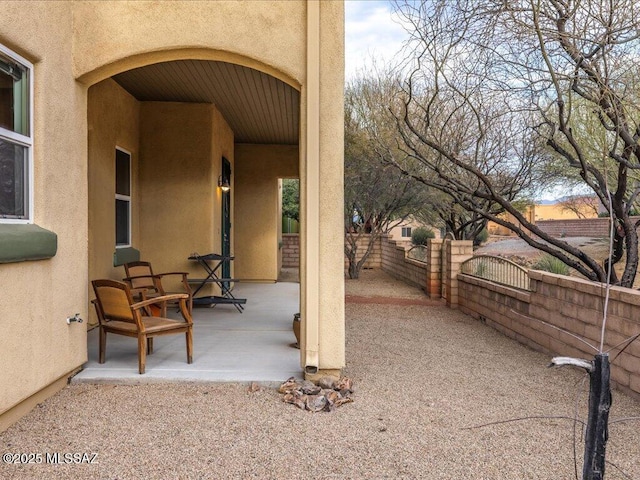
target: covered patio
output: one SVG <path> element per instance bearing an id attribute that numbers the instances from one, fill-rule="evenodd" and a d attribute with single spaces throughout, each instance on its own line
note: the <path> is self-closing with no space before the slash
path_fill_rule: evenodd
<path id="1" fill-rule="evenodd" d="M 205 365 L 201 352 L 227 348 L 215 365 L 244 358 L 258 368 L 268 363 L 263 346 L 242 349 L 266 330 L 281 330 L 279 343 L 290 356 L 292 366 L 273 376 L 278 379 L 303 366 L 306 375 L 339 371 L 345 366 L 344 291 L 341 234 L 343 230 L 344 2 L 178 2 L 24 2 L 0 1 L 4 10 L 0 47 L 6 68 L 2 76 L 6 110 L 15 112 L 10 128 L 0 127 L 24 176 L 11 173 L 9 179 L 25 207 L 21 218 L 1 218 L 3 238 L 18 247 L 1 266 L 2 296 L 11 301 L 0 302 L 0 317 L 21 320 L 3 322 L 0 385 L 0 431 L 6 428 L 66 385 L 84 365 L 91 367 L 96 331 L 87 336 L 87 325 L 96 325 L 91 281 L 125 278 L 123 265 L 137 260 L 152 262 L 154 273 L 187 272 L 195 280 L 204 274 L 193 253 L 232 255 L 235 261 L 222 267 L 223 278 L 276 282 L 280 264 L 279 187 L 283 178 L 300 178 L 300 286 L 295 307 L 283 314 L 282 326 L 266 329 L 260 323 L 248 340 L 206 340 L 206 333 L 196 332 L 194 368 Z M 300 352 L 288 347 L 291 318 L 299 311 L 304 321 Z M 252 300 L 248 293 L 247 314 L 231 311 L 226 333 L 240 332 L 248 323 Z M 164 341 L 160 341 L 147 369 L 168 368 L 170 357 L 163 358 Z M 114 368 L 119 339 L 113 338 L 106 365 Z M 175 356 L 176 369 L 184 368 L 182 351 Z M 278 308 L 286 302 L 280 294 L 273 294 Z M 222 307 L 204 313 L 222 317 Z M 85 323 L 67 322 L 77 314 Z M 218 290 L 212 286 L 205 294 L 216 295 Z M 195 319 L 203 328 L 209 319 Z"/>
<path id="2" fill-rule="evenodd" d="M 145 374 L 139 375 L 137 365 L 137 345 L 135 339 L 118 335 L 107 335 L 106 363 L 98 364 L 98 338 L 99 328 L 95 328 L 88 333 L 88 362 L 83 366 L 83 370 L 73 378 L 72 382 L 105 383 L 155 382 L 178 381 L 258 382 L 262 384 L 282 381 L 292 376 L 302 377 L 299 350 L 291 346 L 296 342 L 291 326 L 293 317 L 299 310 L 299 284 L 292 282 L 272 283 L 238 283 L 233 291 L 236 296 L 247 299 L 244 312 L 240 313 L 231 305 L 219 305 L 214 308 L 194 308 L 194 364 L 187 364 L 186 359 L 184 335 L 174 335 L 156 338 L 154 345 L 154 353 L 147 357 L 147 369 Z"/>

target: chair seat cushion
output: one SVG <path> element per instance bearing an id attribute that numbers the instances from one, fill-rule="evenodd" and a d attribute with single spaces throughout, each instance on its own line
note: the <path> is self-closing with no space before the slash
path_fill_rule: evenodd
<path id="1" fill-rule="evenodd" d="M 166 318 L 158 317 L 149 317 L 143 316 L 142 319 L 144 323 L 146 332 L 151 333 L 159 331 L 170 330 L 175 328 L 186 327 L 189 325 L 183 321 L 178 321 Z"/>
<path id="2" fill-rule="evenodd" d="M 147 334 L 184 327 L 188 325 L 186 322 L 159 317 L 151 317 L 143 316 L 142 320 L 145 326 L 145 331 Z M 122 331 L 136 334 L 137 328 L 134 323 L 113 320 L 106 323 L 104 325 L 106 329 L 114 331 Z"/>

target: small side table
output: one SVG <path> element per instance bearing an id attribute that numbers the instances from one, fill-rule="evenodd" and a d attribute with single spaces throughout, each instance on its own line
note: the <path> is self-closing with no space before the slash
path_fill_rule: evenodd
<path id="1" fill-rule="evenodd" d="M 194 285 L 193 296 L 193 306 L 204 305 L 213 307 L 219 304 L 232 304 L 242 314 L 247 299 L 240 298 L 236 298 L 231 291 L 231 284 L 239 281 L 238 279 L 226 278 L 220 278 L 218 272 L 225 262 L 234 260 L 234 256 L 212 253 L 204 255 L 193 253 L 187 259 L 195 261 L 203 268 L 207 275 L 205 278 L 188 278 L 188 283 Z M 219 285 L 221 292 L 221 296 L 206 296 L 196 297 L 196 295 L 205 285 L 215 283 Z"/>

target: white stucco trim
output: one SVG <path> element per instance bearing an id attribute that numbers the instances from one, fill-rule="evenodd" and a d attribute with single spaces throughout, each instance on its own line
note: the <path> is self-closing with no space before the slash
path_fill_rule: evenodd
<path id="1" fill-rule="evenodd" d="M 29 94 L 28 105 L 29 127 L 29 135 L 27 136 L 1 128 L 0 129 L 0 134 L 4 137 L 27 148 L 27 186 L 28 190 L 26 199 L 28 203 L 27 208 L 28 219 L 20 219 L 0 218 L 0 223 L 11 224 L 30 224 L 34 223 L 34 192 L 35 188 L 34 173 L 34 88 L 35 76 L 33 64 L 20 55 L 0 44 L 0 52 L 9 57 L 28 69 L 28 82 Z"/>

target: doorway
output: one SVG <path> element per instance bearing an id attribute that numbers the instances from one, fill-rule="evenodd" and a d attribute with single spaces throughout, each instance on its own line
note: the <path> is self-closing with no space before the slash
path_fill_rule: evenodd
<path id="1" fill-rule="evenodd" d="M 228 159 L 222 157 L 221 185 L 228 186 L 222 189 L 221 208 L 221 252 L 222 256 L 228 256 L 232 253 L 230 251 L 231 243 L 231 209 L 230 188 L 228 188 L 231 184 L 231 165 Z M 225 260 L 222 265 L 222 278 L 231 278 L 230 260 Z M 225 282 L 224 288 L 229 288 L 229 282 Z"/>

